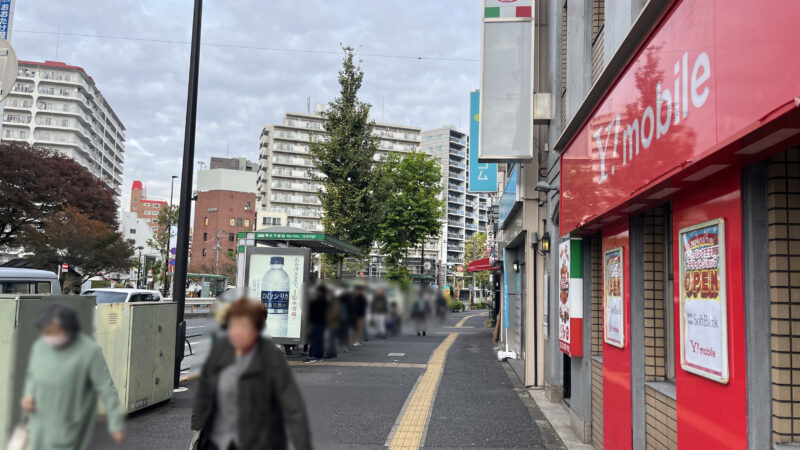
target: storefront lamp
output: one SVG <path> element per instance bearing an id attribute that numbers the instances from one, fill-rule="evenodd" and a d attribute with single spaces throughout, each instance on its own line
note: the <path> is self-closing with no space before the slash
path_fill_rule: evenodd
<path id="1" fill-rule="evenodd" d="M 519 265 L 518 261 L 515 260 L 512 265 L 512 268 L 515 273 L 519 271 Z"/>
<path id="2" fill-rule="evenodd" d="M 546 232 L 542 235 L 540 243 L 541 247 L 541 250 L 543 254 L 548 254 L 550 251 L 550 237 L 549 232 Z"/>

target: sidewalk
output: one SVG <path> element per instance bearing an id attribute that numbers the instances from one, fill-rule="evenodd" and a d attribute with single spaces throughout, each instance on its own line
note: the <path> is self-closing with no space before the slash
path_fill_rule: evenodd
<path id="1" fill-rule="evenodd" d="M 567 449 L 572 450 L 592 450 L 595 448 L 590 444 L 583 444 L 570 426 L 570 416 L 569 412 L 562 403 L 547 400 L 543 388 L 527 388 L 526 391 L 537 405 L 550 423 L 555 431 L 563 442 Z"/>

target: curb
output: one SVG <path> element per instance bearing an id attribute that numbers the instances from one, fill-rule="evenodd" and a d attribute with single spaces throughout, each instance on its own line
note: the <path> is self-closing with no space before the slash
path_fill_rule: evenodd
<path id="1" fill-rule="evenodd" d="M 568 450 L 594 450 L 594 446 L 581 441 L 571 427 L 569 410 L 560 402 L 556 403 L 548 401 L 545 396 L 544 389 L 540 387 L 534 387 L 525 389 L 530 398 L 534 401 Z"/>

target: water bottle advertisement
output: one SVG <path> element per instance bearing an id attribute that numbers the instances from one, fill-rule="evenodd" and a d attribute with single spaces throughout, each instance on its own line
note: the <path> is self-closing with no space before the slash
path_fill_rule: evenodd
<path id="1" fill-rule="evenodd" d="M 249 296 L 258 299 L 264 303 L 268 312 L 265 334 L 276 340 L 302 340 L 305 285 L 307 278 L 308 256 L 305 252 L 301 254 L 286 254 L 283 250 L 271 249 L 276 251 L 272 253 L 248 253 L 247 283 Z"/>

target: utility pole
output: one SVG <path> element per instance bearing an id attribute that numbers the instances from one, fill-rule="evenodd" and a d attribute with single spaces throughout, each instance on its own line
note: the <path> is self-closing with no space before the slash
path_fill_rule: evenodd
<path id="1" fill-rule="evenodd" d="M 180 204 L 176 251 L 176 260 L 175 273 L 173 279 L 173 298 L 177 305 L 177 329 L 173 386 L 178 389 L 180 380 L 181 363 L 183 359 L 186 331 L 186 325 L 184 317 L 188 256 L 189 233 L 192 199 L 192 186 L 194 159 L 197 109 L 197 100 L 200 54 L 202 11 L 202 0 L 195 0 L 194 5 L 187 104 L 180 197 Z"/>

